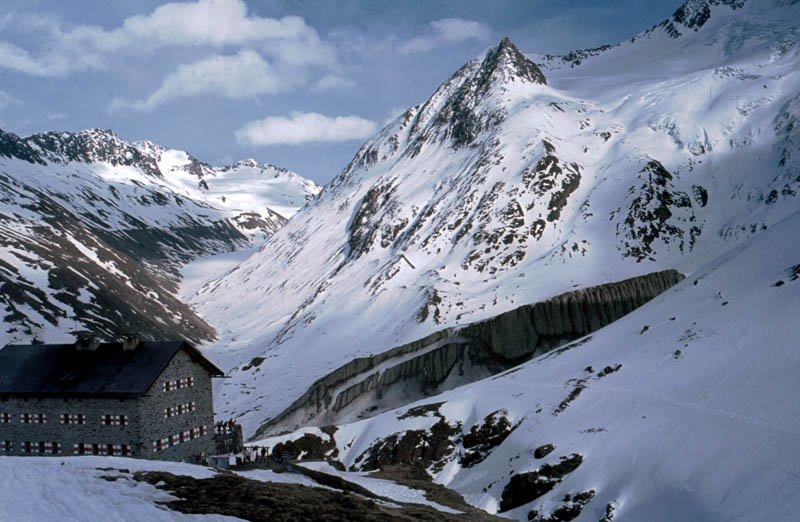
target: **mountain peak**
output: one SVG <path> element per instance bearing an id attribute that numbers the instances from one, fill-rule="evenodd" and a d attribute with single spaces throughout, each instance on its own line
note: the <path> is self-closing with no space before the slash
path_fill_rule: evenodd
<path id="1" fill-rule="evenodd" d="M 496 76 L 501 73 L 505 79 L 521 78 L 531 82 L 546 85 L 546 79 L 544 75 L 537 65 L 526 57 L 511 41 L 507 36 L 500 41 L 499 45 L 489 51 L 486 56 L 481 66 L 481 70 L 482 76 Z"/>
<path id="2" fill-rule="evenodd" d="M 747 0 L 686 0 L 673 14 L 671 18 L 663 21 L 660 25 L 665 28 L 670 35 L 674 38 L 680 37 L 682 33 L 674 24 L 679 24 L 685 28 L 697 31 L 711 18 L 712 10 L 715 6 L 725 6 L 734 10 L 742 8 Z"/>

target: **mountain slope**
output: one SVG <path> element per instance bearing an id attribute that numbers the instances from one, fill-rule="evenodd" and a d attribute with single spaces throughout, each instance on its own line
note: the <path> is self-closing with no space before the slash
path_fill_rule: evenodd
<path id="1" fill-rule="evenodd" d="M 180 266 L 194 258 L 245 246 L 278 230 L 290 214 L 318 191 L 316 185 L 288 171 L 250 161 L 226 167 L 210 167 L 180 151 L 168 150 L 147 142 L 129 144 L 111 132 L 94 129 L 77 133 L 45 133 L 23 138 L 0 131 L 0 276 L 5 327 L 0 342 L 56 341 L 77 330 L 89 329 L 107 337 L 129 331 L 160 338 L 182 336 L 198 342 L 214 339 L 214 330 L 176 297 Z"/>
<path id="2" fill-rule="evenodd" d="M 766 0 L 733 7 L 724 2 L 688 3 L 685 9 L 709 7 L 710 16 L 701 24 L 683 15 L 671 21 L 680 36 L 662 25 L 568 67 L 565 60 L 533 63 L 506 40 L 461 68 L 424 103 L 412 108 L 366 143 L 350 164 L 322 193 L 246 262 L 192 299 L 203 317 L 225 317 L 216 358 L 227 361 L 233 378 L 217 389 L 216 403 L 224 416 L 238 416 L 249 432 L 287 407 L 317 379 L 354 358 L 373 355 L 447 327 L 483 319 L 571 290 L 673 267 L 689 275 L 725 251 L 780 221 L 796 209 L 800 174 L 790 160 L 798 149 L 798 45 L 798 3 Z"/>
<path id="3" fill-rule="evenodd" d="M 795 213 L 696 271 L 694 275 L 622 319 L 566 347 L 541 356 L 507 372 L 369 419 L 324 430 L 313 428 L 256 443 L 273 447 L 284 441 L 317 436 L 328 444 L 332 456 L 353 472 L 411 462 L 422 464 L 437 482 L 459 491 L 473 505 L 520 520 L 560 520 L 555 513 L 579 512 L 578 521 L 595 521 L 612 512 L 614 522 L 690 520 L 793 520 L 800 506 L 793 463 L 800 461 L 800 417 L 795 370 L 800 361 L 796 347 L 795 306 L 800 298 L 800 213 Z"/>

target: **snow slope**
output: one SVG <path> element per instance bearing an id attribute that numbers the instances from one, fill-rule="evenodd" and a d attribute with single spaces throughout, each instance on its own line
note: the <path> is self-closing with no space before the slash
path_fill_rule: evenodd
<path id="1" fill-rule="evenodd" d="M 460 69 L 425 102 L 410 109 L 365 144 L 348 167 L 253 256 L 191 299 L 198 313 L 216 323 L 221 335 L 214 354 L 233 377 L 216 390 L 215 402 L 222 415 L 238 417 L 248 433 L 283 410 L 315 380 L 356 357 L 372 355 L 446 327 L 479 320 L 574 289 L 668 268 L 691 275 L 720 254 L 778 223 L 797 209 L 800 178 L 796 160 L 800 151 L 799 3 L 782 0 L 690 1 L 666 21 L 620 45 L 567 58 L 526 58 L 506 39 Z"/>
<path id="2" fill-rule="evenodd" d="M 156 502 L 175 500 L 173 496 L 147 483 L 134 481 L 127 473 L 115 481 L 105 480 L 101 476 L 117 476 L 121 467 L 132 473 L 138 471 L 160 471 L 206 479 L 216 473 L 208 468 L 186 464 L 121 458 L 93 457 L 68 458 L 48 457 L 35 458 L 1 457 L 0 465 L 0 519 L 20 522 L 54 520 L 66 521 L 99 522 L 146 520 L 151 521 L 238 521 L 238 518 L 216 515 L 186 515 L 158 506 Z M 106 468 L 109 472 L 97 468 Z"/>
<path id="3" fill-rule="evenodd" d="M 74 331 L 88 329 L 106 337 L 129 331 L 160 338 L 184 337 L 200 343 L 215 338 L 214 330 L 176 297 L 180 266 L 199 257 L 244 248 L 263 239 L 285 223 L 287 217 L 319 191 L 319 187 L 289 171 L 250 160 L 226 167 L 209 167 L 181 151 L 165 149 L 148 142 L 128 143 L 109 131 L 95 129 L 74 133 L 44 133 L 23 138 L 0 131 L 0 282 L 4 312 L 0 346 L 9 342 L 62 341 Z"/>
<path id="4" fill-rule="evenodd" d="M 210 514 L 187 515 L 157 504 L 177 498 L 147 482 L 134 480 L 133 474 L 137 472 L 163 472 L 202 479 L 214 477 L 217 472 L 210 468 L 191 464 L 112 457 L 86 457 L 0 457 L 0 520 L 17 522 L 58 520 L 63 521 L 100 522 L 119 521 L 234 521 L 240 518 Z M 346 478 L 360 484 L 381 496 L 398 502 L 424 504 L 446 513 L 460 513 L 455 510 L 427 500 L 420 491 L 396 484 L 392 481 L 360 477 L 355 474 L 344 474 Z M 247 478 L 264 482 L 295 484 L 309 487 L 330 489 L 301 474 L 288 472 L 278 473 L 268 470 L 254 470 L 235 473 Z M 329 474 L 340 474 L 324 465 L 309 466 Z"/>
<path id="5" fill-rule="evenodd" d="M 580 465 L 554 484 L 553 489 L 504 513 L 520 520 L 530 520 L 528 513 L 535 509 L 543 519 L 565 504 L 564 495 L 594 490 L 594 497 L 576 520 L 598 521 L 610 503 L 614 508 L 614 521 L 731 520 L 795 520 L 800 509 L 798 466 L 800 462 L 800 411 L 796 372 L 800 359 L 797 347 L 796 306 L 800 298 L 800 211 L 698 269 L 692 276 L 643 307 L 568 348 L 548 353 L 505 373 L 351 425 L 340 426 L 335 435 L 341 463 L 365 471 L 371 446 L 390 435 L 411 430 L 429 430 L 440 419 L 433 415 L 406 415 L 411 408 L 439 402 L 438 412 L 454 430 L 451 452 L 429 468 L 437 481 L 462 493 L 470 503 L 494 513 L 501 508 L 504 490 L 512 477 L 558 463 L 562 456 L 582 455 Z M 478 463 L 467 467 L 464 435 L 495 411 L 507 417 L 514 429 Z M 556 450 L 543 458 L 535 458 L 534 449 L 552 443 Z M 268 439 L 257 444 L 273 445 L 278 439 Z M 299 437 L 301 433 L 280 437 L 284 440 Z"/>

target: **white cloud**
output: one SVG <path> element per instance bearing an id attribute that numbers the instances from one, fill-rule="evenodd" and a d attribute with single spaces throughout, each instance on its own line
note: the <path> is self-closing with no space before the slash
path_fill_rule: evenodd
<path id="1" fill-rule="evenodd" d="M 167 46 L 229 46 L 260 45 L 265 55 L 292 66 L 321 65 L 335 61 L 334 51 L 301 17 L 291 16 L 277 19 L 248 16 L 247 7 L 243 0 L 198 0 L 194 2 L 175 2 L 161 5 L 147 15 L 135 15 L 125 19 L 119 27 L 109 30 L 94 25 L 82 25 L 63 27 L 59 19 L 46 15 L 16 15 L 14 22 L 32 29 L 29 33 L 43 35 L 42 52 L 36 54 L 7 42 L 0 42 L 0 67 L 32 75 L 47 76 L 62 76 L 75 71 L 106 68 L 114 62 L 110 58 L 121 53 L 133 54 L 154 51 Z"/>
<path id="2" fill-rule="evenodd" d="M 251 122 L 239 129 L 235 134 L 238 143 L 253 145 L 273 145 L 284 144 L 297 145 L 312 142 L 336 142 L 367 138 L 376 132 L 377 128 L 375 122 L 355 116 L 341 116 L 332 118 L 316 113 L 299 113 L 295 112 L 289 117 L 269 117 L 265 119 Z"/>
<path id="3" fill-rule="evenodd" d="M 14 105 L 21 105 L 24 103 L 16 97 L 6 91 L 0 90 L 0 109 L 2 109 Z"/>
<path id="4" fill-rule="evenodd" d="M 216 55 L 194 63 L 181 65 L 164 79 L 160 87 L 145 99 L 133 102 L 128 102 L 118 98 L 113 100 L 109 108 L 110 112 L 128 107 L 139 110 L 151 110 L 158 106 L 174 99 L 205 94 L 216 94 L 236 99 L 286 91 L 303 79 L 295 74 L 281 74 L 253 50 L 244 50 L 235 55 L 229 56 Z"/>
<path id="5" fill-rule="evenodd" d="M 447 18 L 434 21 L 429 24 L 429 34 L 413 38 L 398 48 L 402 54 L 410 54 L 429 51 L 441 45 L 458 43 L 473 39 L 480 41 L 487 40 L 490 36 L 490 29 L 486 25 L 476 21 L 457 18 Z"/>
<path id="6" fill-rule="evenodd" d="M 317 91 L 323 91 L 341 89 L 348 89 L 355 86 L 354 82 L 346 78 L 332 74 L 327 74 L 316 84 L 315 89 Z"/>

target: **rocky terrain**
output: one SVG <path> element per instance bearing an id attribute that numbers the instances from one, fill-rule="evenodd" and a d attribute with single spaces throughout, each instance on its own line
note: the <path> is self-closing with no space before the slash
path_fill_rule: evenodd
<path id="1" fill-rule="evenodd" d="M 179 267 L 196 258 L 245 247 L 272 234 L 320 188 L 289 171 L 248 161 L 225 167 L 210 167 L 182 152 L 163 148 L 149 142 L 130 143 L 120 139 L 112 132 L 95 129 L 78 133 L 43 133 L 24 138 L 0 130 L 0 284 L 4 326 L 0 343 L 62 341 L 76 331 L 89 330 L 108 338 L 128 331 L 159 339 L 181 336 L 201 344 L 216 338 L 215 330 L 178 298 Z"/>
<path id="2" fill-rule="evenodd" d="M 411 108 L 365 143 L 350 163 L 315 200 L 266 241 L 259 252 L 190 299 L 197 312 L 205 318 L 226 318 L 216 325 L 221 337 L 210 349 L 230 370 L 231 378 L 216 390 L 215 402 L 224 416 L 237 417 L 250 437 L 262 425 L 275 434 L 309 421 L 316 407 L 296 418 L 280 415 L 307 394 L 319 398 L 325 412 L 348 403 L 341 417 L 354 419 L 376 404 L 350 400 L 368 390 L 380 396 L 374 370 L 349 382 L 350 392 L 319 393 L 313 384 L 355 360 L 377 360 L 393 350 L 448 329 L 456 330 L 568 292 L 670 269 L 689 275 L 719 256 L 786 218 L 796 207 L 800 176 L 792 159 L 798 150 L 797 26 L 790 21 L 798 5 L 778 0 L 746 2 L 688 2 L 669 20 L 618 45 L 560 60 L 525 54 L 506 38 L 456 71 L 429 99 Z M 377 402 L 404 401 L 396 389 Z M 453 361 L 455 352 L 441 359 L 443 369 Z M 331 418 L 324 415 L 311 424 L 326 424 Z"/>
<path id="3" fill-rule="evenodd" d="M 306 426 L 320 426 L 340 423 L 374 415 L 383 411 L 507 370 L 533 357 L 555 349 L 607 325 L 636 309 L 683 279 L 682 275 L 673 270 L 646 275 L 619 282 L 569 292 L 539 303 L 522 306 L 487 320 L 438 331 L 422 339 L 386 351 L 376 356 L 355 359 L 318 380 L 288 408 L 256 431 L 255 437 L 269 432 L 272 427 L 296 429 Z M 264 359 L 254 359 L 247 370 L 257 371 Z"/>

